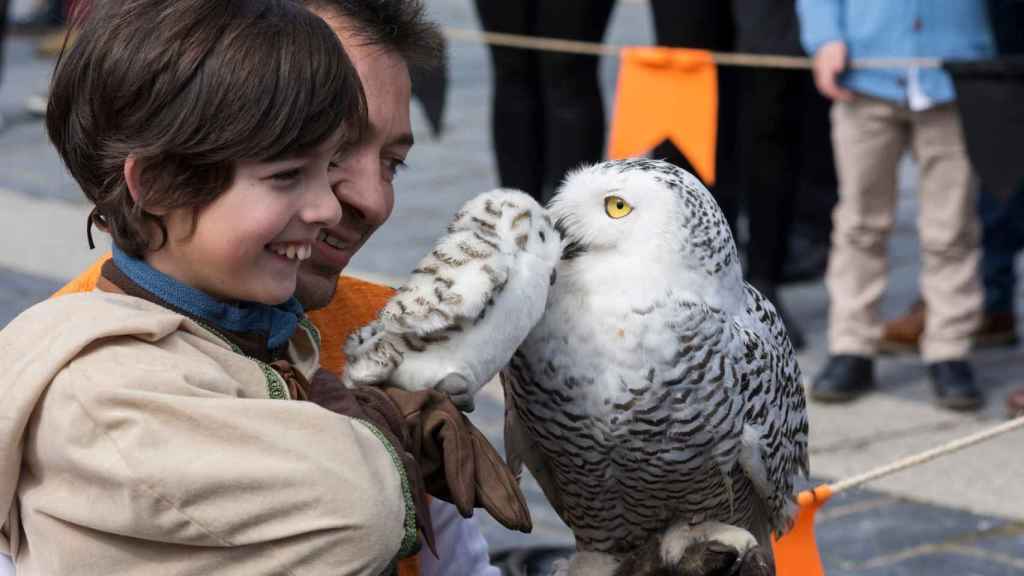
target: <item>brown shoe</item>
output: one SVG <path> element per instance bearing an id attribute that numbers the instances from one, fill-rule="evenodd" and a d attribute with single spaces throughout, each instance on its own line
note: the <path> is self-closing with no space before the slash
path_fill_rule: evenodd
<path id="1" fill-rule="evenodd" d="M 923 300 L 917 299 L 905 314 L 884 324 L 883 334 L 879 343 L 879 352 L 885 354 L 900 354 L 917 353 L 920 339 L 925 327 L 926 308 Z M 982 349 L 1016 345 L 1018 340 L 1014 313 L 984 313 L 981 324 L 975 335 L 973 349 Z"/>
<path id="2" fill-rule="evenodd" d="M 1015 345 L 1018 341 L 1015 324 L 1015 317 L 1013 313 L 993 313 L 984 315 L 981 325 L 976 333 L 974 347 L 977 349 Z"/>
<path id="3" fill-rule="evenodd" d="M 1011 391 L 1007 398 L 1006 403 L 1008 414 L 1011 418 L 1024 415 L 1024 387 Z"/>
<path id="4" fill-rule="evenodd" d="M 880 353 L 891 354 L 917 353 L 920 338 L 924 331 L 925 325 L 925 305 L 923 299 L 917 299 L 910 307 L 905 314 L 884 324 L 883 333 L 878 345 Z"/>

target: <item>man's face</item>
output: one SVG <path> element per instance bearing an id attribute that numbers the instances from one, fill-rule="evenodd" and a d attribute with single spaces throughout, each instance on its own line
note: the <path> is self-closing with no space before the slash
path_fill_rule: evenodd
<path id="1" fill-rule="evenodd" d="M 342 219 L 339 223 L 323 231 L 314 245 L 312 257 L 301 265 L 296 296 L 307 310 L 325 307 L 333 297 L 338 277 L 350 260 L 377 228 L 387 220 L 394 206 L 393 181 L 398 168 L 402 166 L 413 143 L 410 118 L 411 83 L 407 66 L 399 55 L 382 47 L 363 45 L 359 36 L 351 33 L 346 20 L 320 13 L 338 34 L 362 81 L 368 107 L 369 134 L 348 153 L 330 173 L 333 190 L 342 207 Z"/>

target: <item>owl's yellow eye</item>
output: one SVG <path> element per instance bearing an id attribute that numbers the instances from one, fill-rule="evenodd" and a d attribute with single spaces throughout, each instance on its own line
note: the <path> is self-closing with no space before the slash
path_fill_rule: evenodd
<path id="1" fill-rule="evenodd" d="M 631 205 L 621 197 L 612 195 L 605 198 L 605 208 L 608 216 L 614 219 L 620 219 L 630 214 L 633 209 Z"/>

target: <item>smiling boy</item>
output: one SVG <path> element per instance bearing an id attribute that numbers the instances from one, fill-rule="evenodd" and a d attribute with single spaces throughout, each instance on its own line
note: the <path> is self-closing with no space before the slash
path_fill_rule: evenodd
<path id="1" fill-rule="evenodd" d="M 311 254 L 320 230 L 338 224 L 343 208 L 334 194 L 333 161 L 358 141 L 365 127 L 365 104 L 355 74 L 330 27 L 291 0 L 137 0 L 129 3 L 102 0 L 92 3 L 76 45 L 58 65 L 47 119 L 52 141 L 95 208 L 90 219 L 114 237 L 114 259 L 102 264 L 96 292 L 66 296 L 32 307 L 0 333 L 0 352 L 9 372 L 4 388 L 9 400 L 0 411 L 0 517 L 4 517 L 0 551 L 16 555 L 19 574 L 308 573 L 379 574 L 416 544 L 416 527 L 425 527 L 420 486 L 447 482 L 443 477 L 418 479 L 409 434 L 418 427 L 393 394 L 329 389 L 320 405 L 286 400 L 317 395 L 318 335 L 293 297 L 301 260 Z M 440 408 L 455 437 L 464 436 L 466 423 L 451 402 L 415 399 L 425 415 Z M 440 491 L 472 507 L 473 499 L 451 484 Z"/>

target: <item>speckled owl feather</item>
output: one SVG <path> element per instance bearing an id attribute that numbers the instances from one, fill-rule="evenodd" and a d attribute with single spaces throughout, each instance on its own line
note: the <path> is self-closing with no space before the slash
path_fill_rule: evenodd
<path id="1" fill-rule="evenodd" d="M 527 465 L 564 521 L 573 530 L 579 550 L 627 556 L 655 534 L 676 523 L 720 522 L 745 528 L 765 547 L 771 531 L 786 532 L 794 516 L 793 481 L 808 469 L 806 408 L 799 367 L 783 324 L 770 302 L 743 281 L 735 244 L 723 215 L 706 189 L 692 175 L 666 162 L 639 159 L 599 164 L 571 173 L 548 207 L 563 236 L 563 254 L 545 314 L 502 372 L 506 395 L 506 453 L 512 466 Z"/>
<path id="2" fill-rule="evenodd" d="M 347 385 L 389 383 L 413 390 L 431 388 L 453 373 L 468 384 L 467 390 L 444 390 L 471 404 L 471 395 L 498 372 L 542 314 L 554 267 L 560 255 L 560 238 L 544 208 L 523 192 L 500 188 L 477 196 L 465 204 L 456 214 L 444 235 L 380 312 L 378 319 L 352 335 L 344 347 L 349 360 L 343 378 Z"/>

